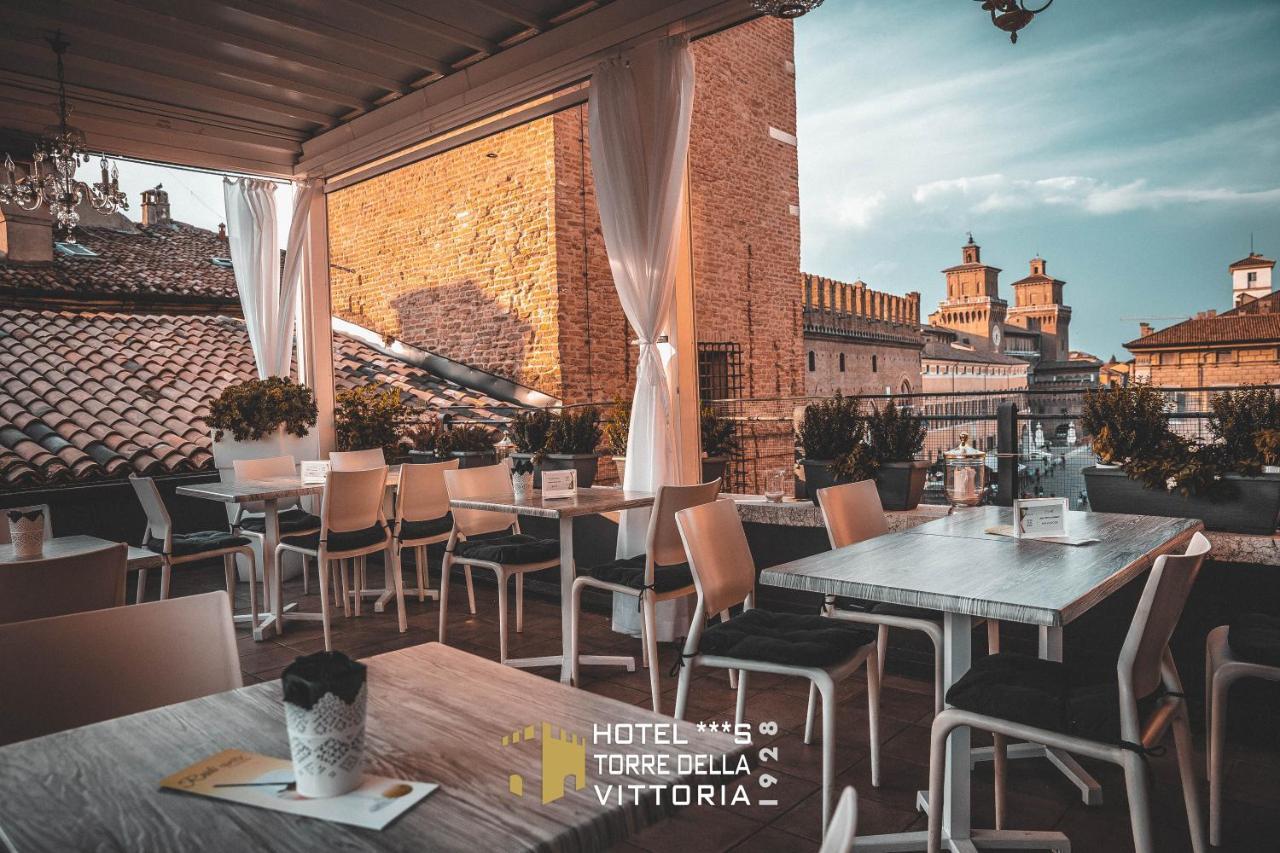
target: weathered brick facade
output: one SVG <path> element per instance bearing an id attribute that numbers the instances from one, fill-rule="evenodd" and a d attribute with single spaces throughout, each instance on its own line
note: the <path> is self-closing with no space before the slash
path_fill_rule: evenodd
<path id="1" fill-rule="evenodd" d="M 589 158 L 585 104 L 492 136 L 329 195 L 329 219 L 334 311 L 341 317 L 574 402 L 629 396 L 634 376 L 635 349 L 613 285 L 601 231 Z M 697 71 L 690 153 L 691 210 L 698 340 L 739 343 L 743 351 L 743 397 L 803 394 L 797 161 L 792 27 L 785 21 L 761 19 L 695 42 L 693 49 Z"/>

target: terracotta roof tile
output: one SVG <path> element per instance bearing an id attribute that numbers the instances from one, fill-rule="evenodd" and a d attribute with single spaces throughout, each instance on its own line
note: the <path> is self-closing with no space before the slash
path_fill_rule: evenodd
<path id="1" fill-rule="evenodd" d="M 1125 347 L 1130 350 L 1172 346 L 1194 346 L 1208 344 L 1249 343 L 1280 343 L 1280 314 L 1264 313 L 1260 314 L 1226 314 L 1213 317 L 1193 318 L 1126 343 Z"/>

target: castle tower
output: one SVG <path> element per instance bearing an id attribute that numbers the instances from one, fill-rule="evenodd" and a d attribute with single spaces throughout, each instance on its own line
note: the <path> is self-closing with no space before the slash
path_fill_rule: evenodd
<path id="1" fill-rule="evenodd" d="M 1272 274 L 1276 262 L 1252 251 L 1249 256 L 1233 263 L 1229 266 L 1232 282 L 1233 307 L 1239 306 L 1243 301 L 1260 298 L 1269 295 L 1272 291 Z"/>
<path id="2" fill-rule="evenodd" d="M 993 349 L 999 349 L 1000 328 L 1005 322 L 1008 305 L 998 294 L 998 277 L 1001 269 L 981 263 L 981 249 L 970 234 L 968 242 L 962 247 L 962 263 L 943 270 L 947 284 L 947 297 L 929 317 L 930 324 L 963 332 L 973 338 L 983 340 Z"/>
<path id="3" fill-rule="evenodd" d="M 1016 304 L 1008 313 L 1008 323 L 1040 333 L 1040 356 L 1042 361 L 1066 361 L 1069 357 L 1069 328 L 1071 309 L 1064 304 L 1063 297 L 1064 282 L 1048 275 L 1045 260 L 1037 256 L 1030 261 L 1029 275 L 1013 283 Z"/>

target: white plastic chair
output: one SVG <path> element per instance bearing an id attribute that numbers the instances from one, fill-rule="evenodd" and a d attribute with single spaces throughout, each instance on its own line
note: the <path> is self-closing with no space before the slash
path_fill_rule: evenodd
<path id="1" fill-rule="evenodd" d="M 473 567 L 488 569 L 495 573 L 498 590 L 500 662 L 506 663 L 508 642 L 507 619 L 507 582 L 514 576 L 516 601 L 516 633 L 523 632 L 523 577 L 525 573 L 557 567 L 560 563 L 557 544 L 557 556 L 537 561 L 502 563 L 463 554 L 470 540 L 498 534 L 507 534 L 507 538 L 520 536 L 519 518 L 516 514 L 479 510 L 453 508 L 453 525 L 442 564 L 440 596 L 439 642 L 446 642 L 447 616 L 451 570 L 454 564 L 462 565 L 467 572 Z M 443 473 L 450 499 L 504 495 L 514 499 L 509 467 L 505 463 L 466 469 L 448 470 Z M 551 540 L 536 540 L 544 544 Z M 470 578 L 468 574 L 468 588 L 470 593 Z"/>
<path id="2" fill-rule="evenodd" d="M 691 574 L 685 579 L 684 565 L 688 562 L 675 520 L 676 511 L 715 500 L 720 488 L 720 479 L 708 483 L 686 486 L 667 485 L 659 489 L 649 521 L 642 574 L 637 575 L 644 585 L 640 588 L 622 582 L 607 580 L 620 564 L 634 564 L 640 558 L 630 561 L 619 560 L 576 577 L 572 587 L 571 632 L 571 675 L 573 684 L 579 685 L 579 627 L 582 591 L 588 586 L 639 599 L 642 615 L 642 643 L 644 664 L 649 668 L 652 706 L 655 713 L 661 713 L 660 670 L 657 653 L 656 607 L 658 602 L 696 595 Z M 680 580 L 657 585 L 655 578 Z"/>
<path id="3" fill-rule="evenodd" d="M 61 557 L 0 564 L 0 624 L 122 606 L 125 602 L 128 545 L 114 544 L 83 553 Z"/>
<path id="4" fill-rule="evenodd" d="M 236 480 L 256 480 L 295 476 L 297 472 L 296 463 L 292 455 L 257 459 L 233 460 L 233 469 Z M 302 506 L 300 497 L 278 500 L 277 510 L 280 535 L 297 535 L 319 531 L 319 518 L 307 512 Z M 265 540 L 265 502 L 249 502 L 236 505 L 235 516 L 231 523 L 231 532 Z M 309 593 L 309 578 L 307 560 L 303 557 L 303 594 Z M 264 601 L 268 600 L 270 595 L 264 574 L 263 581 Z"/>
<path id="5" fill-rule="evenodd" d="M 344 561 L 356 563 L 352 576 L 355 613 L 360 616 L 362 598 L 360 586 L 367 555 L 384 551 L 393 562 L 393 579 L 398 608 L 399 630 L 405 633 L 407 625 L 400 569 L 392 544 L 391 528 L 383 511 L 383 501 L 387 472 L 386 466 L 362 470 L 329 470 L 322 495 L 320 531 L 310 534 L 283 537 L 277 548 L 277 564 L 281 551 L 291 551 L 316 558 L 319 565 L 321 608 L 325 649 L 331 651 L 330 594 L 330 562 L 339 561 L 339 573 L 346 575 L 340 564 Z M 344 576 L 342 586 L 343 615 L 349 615 L 350 607 L 346 593 L 348 584 Z"/>
<path id="6" fill-rule="evenodd" d="M 744 612 L 727 620 L 730 624 L 754 608 L 756 568 L 737 509 L 732 500 L 719 500 L 682 510 L 676 514 L 677 525 L 689 559 L 697 591 L 697 605 L 683 651 L 674 718 L 683 720 L 693 668 L 700 665 L 738 671 L 735 725 L 744 722 L 748 672 L 762 672 L 803 677 L 816 685 L 822 699 L 822 822 L 824 834 L 831 819 L 835 764 L 836 685 L 866 665 L 872 786 L 879 786 L 879 672 L 873 660 L 877 648 L 873 637 L 837 662 L 821 667 L 700 653 L 700 647 L 708 618 L 742 602 Z M 784 619 L 824 619 L 817 616 L 797 617 L 780 615 Z M 832 627 L 845 623 L 825 619 Z"/>
<path id="7" fill-rule="evenodd" d="M 429 588 L 429 576 L 427 572 L 427 549 L 429 545 L 448 541 L 452 532 L 449 499 L 444 477 L 445 471 L 458 470 L 460 460 L 454 459 L 449 461 L 426 464 L 406 464 L 401 466 L 399 485 L 397 491 L 397 515 L 395 521 L 393 538 L 399 563 L 405 547 L 414 549 L 418 588 L 405 591 L 411 594 L 416 593 L 420 602 L 427 598 L 438 599 L 439 593 Z M 468 590 L 472 613 L 475 613 L 474 596 L 468 571 Z"/>
<path id="8" fill-rule="evenodd" d="M 0 697 L 0 745 L 23 740 L 241 687 L 243 683 L 227 593 L 219 591 L 175 599 L 0 625 Z"/>
<path id="9" fill-rule="evenodd" d="M 851 853 L 855 848 L 857 827 L 858 807 L 856 790 L 851 786 L 847 786 L 841 795 L 820 849 L 818 853 Z"/>
<path id="10" fill-rule="evenodd" d="M 940 851 L 947 738 L 955 728 L 966 726 L 1119 765 L 1123 768 L 1136 853 L 1155 853 L 1145 752 L 1158 744 L 1170 727 L 1173 731 L 1193 850 L 1202 853 L 1206 850 L 1203 816 L 1198 799 L 1192 743 L 1183 690 L 1168 644 L 1211 543 L 1197 532 L 1183 555 L 1159 555 L 1149 576 L 1119 656 L 1116 671 L 1119 707 L 1119 741 L 1110 741 L 1033 726 L 952 706 L 937 714 L 932 725 L 929 802 L 929 852 Z M 997 813 L 1004 813 L 1005 780 L 997 777 L 995 789 Z M 1139 710 L 1139 699 L 1154 696 L 1163 688 L 1144 721 Z M 948 694 L 948 702 L 960 701 L 953 689 Z M 997 760 L 996 773 L 1002 775 L 1004 762 Z M 1018 702 L 1026 704 L 1026 691 L 1020 691 Z M 981 689 L 993 689 L 988 682 Z"/>
<path id="11" fill-rule="evenodd" d="M 386 461 L 382 448 L 373 448 L 350 451 L 333 451 L 329 453 L 330 470 L 337 471 L 345 471 L 366 470 L 386 466 Z"/>

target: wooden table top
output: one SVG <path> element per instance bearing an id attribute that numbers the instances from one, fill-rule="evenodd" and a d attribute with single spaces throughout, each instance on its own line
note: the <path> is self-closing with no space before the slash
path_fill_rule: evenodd
<path id="1" fill-rule="evenodd" d="M 117 543 L 89 535 L 73 535 L 50 538 L 45 540 L 42 554 L 33 560 L 19 560 L 14 553 L 13 547 L 10 543 L 0 544 L 0 564 L 26 562 L 71 556 L 101 549 Z M 157 567 L 161 565 L 161 556 L 149 550 L 135 546 L 129 546 L 127 560 L 129 570 Z"/>
<path id="2" fill-rule="evenodd" d="M 225 503 L 245 503 L 269 500 L 275 500 L 323 494 L 324 483 L 303 483 L 301 475 L 248 480 L 233 480 L 180 486 L 175 490 L 177 494 Z M 389 466 L 386 485 L 388 489 L 398 487 L 400 466 Z"/>
<path id="3" fill-rule="evenodd" d="M 607 512 L 651 506 L 656 497 L 650 492 L 626 491 L 617 488 L 604 487 L 600 488 L 577 489 L 575 498 L 543 498 L 541 490 L 532 490 L 527 498 L 516 501 L 510 493 L 464 499 L 450 499 L 450 506 L 458 508 L 494 511 L 546 518 L 570 518 Z"/>
<path id="4" fill-rule="evenodd" d="M 760 580 L 765 584 L 1007 621 L 1054 627 L 1066 625 L 1150 567 L 1159 554 L 1182 551 L 1202 523 L 1195 519 L 1071 512 L 1067 525 L 1071 535 L 1097 536 L 1100 542 L 1076 546 L 985 534 L 986 527 L 1012 523 L 1012 508 L 985 507 L 948 516 L 901 532 L 883 535 L 848 547 L 825 552 L 763 570 Z"/>
<path id="5" fill-rule="evenodd" d="M 726 734 L 697 733 L 693 723 L 678 724 L 686 746 L 594 746 L 593 724 L 674 722 L 647 710 L 582 691 L 433 642 L 367 659 L 369 686 L 365 770 L 384 776 L 439 783 L 441 787 L 381 832 L 377 832 L 159 789 L 160 779 L 223 749 L 235 747 L 282 758 L 289 755 L 280 681 L 260 684 L 0 748 L 0 801 L 4 828 L 18 850 L 270 850 L 309 853 L 324 850 L 401 851 L 603 851 L 670 813 L 667 796 L 659 806 L 649 789 L 636 802 L 629 795 L 599 803 L 596 784 L 669 784 L 677 778 L 636 772 L 623 777 L 600 774 L 595 756 L 606 754 L 691 755 L 737 756 L 743 749 Z M 540 743 L 501 744 L 504 735 L 545 722 L 586 739 L 587 786 L 544 805 L 540 796 Z M 509 793 L 509 773 L 525 778 L 525 797 Z"/>

